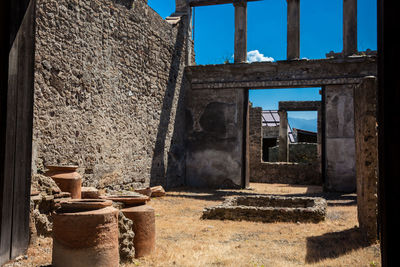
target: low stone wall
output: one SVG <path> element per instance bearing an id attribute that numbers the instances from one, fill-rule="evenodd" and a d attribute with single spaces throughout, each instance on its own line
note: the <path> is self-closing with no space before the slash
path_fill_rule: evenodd
<path id="1" fill-rule="evenodd" d="M 263 183 L 279 183 L 290 184 L 313 185 L 322 185 L 322 181 L 319 163 L 304 163 L 282 162 L 261 162 L 255 167 L 253 167 L 250 178 L 250 182 Z"/>
<path id="2" fill-rule="evenodd" d="M 261 222 L 309 222 L 316 223 L 325 220 L 327 203 L 325 199 L 321 198 L 301 197 L 286 197 L 274 196 L 257 195 L 253 196 L 242 196 L 230 198 L 225 201 L 220 205 L 209 207 L 204 209 L 202 217 L 204 219 L 235 220 L 239 221 L 243 220 Z"/>

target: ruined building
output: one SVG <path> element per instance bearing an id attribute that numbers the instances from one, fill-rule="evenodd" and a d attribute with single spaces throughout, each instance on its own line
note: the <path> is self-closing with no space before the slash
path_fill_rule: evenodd
<path id="1" fill-rule="evenodd" d="M 22 25 L 11 52 L 11 77 L 18 77 L 27 72 L 26 84 L 19 84 L 21 79 L 10 79 L 9 83 L 32 93 L 25 98 L 14 96 L 8 100 L 24 110 L 15 112 L 16 116 L 28 116 L 26 127 L 33 132 L 18 129 L 7 140 L 21 144 L 20 152 L 6 164 L 18 166 L 18 157 L 23 158 L 24 168 L 19 169 L 24 184 L 28 186 L 30 173 L 43 173 L 48 165 L 78 165 L 85 185 L 101 188 L 126 189 L 162 184 L 166 189 L 179 186 L 241 188 L 247 187 L 250 181 L 323 184 L 328 191 L 359 192 L 360 225 L 376 235 L 376 223 L 370 224 L 366 221 L 376 222 L 376 172 L 377 168 L 375 98 L 377 59 L 375 53 L 358 53 L 357 44 L 356 0 L 345 0 L 343 22 L 343 50 L 318 60 L 299 60 L 300 35 L 299 0 L 288 0 L 287 60 L 275 62 L 246 63 L 247 15 L 247 1 L 225 0 L 176 0 L 176 12 L 164 20 L 142 0 L 31 0 L 26 6 L 27 14 L 21 17 Z M 295 107 L 289 105 L 280 108 L 281 118 L 285 117 L 286 112 L 295 109 L 318 110 L 321 115 L 318 139 L 320 161 L 317 168 L 313 165 L 292 164 L 287 160 L 287 135 L 279 135 L 279 164 L 261 162 L 261 153 L 252 154 L 250 130 L 253 116 L 249 109 L 248 89 L 308 87 L 322 86 L 322 100 L 319 106 Z M 196 66 L 191 37 L 191 6 L 232 3 L 235 7 L 235 64 Z M 17 224 L 26 227 L 26 217 L 10 216 L 6 225 Z M 26 242 L 26 235 L 21 232 L 19 246 L 12 255 L 16 255 Z M 16 202 L 17 190 L 14 197 L 1 196 L 10 207 Z M 26 213 L 27 201 L 20 206 L 22 214 Z M 18 64 L 18 57 L 33 60 Z M 29 123 L 29 114 L 33 114 L 33 128 Z M 28 47 L 24 42 L 32 41 Z"/>

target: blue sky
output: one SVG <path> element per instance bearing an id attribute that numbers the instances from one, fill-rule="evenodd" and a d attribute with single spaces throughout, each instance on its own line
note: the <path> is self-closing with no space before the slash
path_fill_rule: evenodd
<path id="1" fill-rule="evenodd" d="M 331 51 L 342 52 L 342 0 L 301 0 L 300 13 L 301 26 L 300 33 L 300 57 L 311 59 L 325 58 L 325 54 Z M 221 64 L 228 60 L 232 60 L 234 41 L 234 9 L 232 4 L 207 7 L 197 7 L 195 11 L 194 32 L 196 60 L 196 64 Z M 248 51 L 252 51 L 255 57 L 267 59 L 282 60 L 286 59 L 286 0 L 264 0 L 262 1 L 248 3 Z M 276 109 L 278 101 L 287 100 L 320 100 L 319 88 L 303 88 L 298 89 L 250 90 L 250 99 L 254 106 L 260 106 L 264 109 Z M 363 51 L 367 49 L 377 50 L 377 22 L 376 0 L 358 0 L 358 50 Z M 149 5 L 164 18 L 174 12 L 175 0 L 148 0 Z M 316 112 L 307 112 L 299 113 L 289 114 L 289 122 L 292 117 L 316 120 Z"/>

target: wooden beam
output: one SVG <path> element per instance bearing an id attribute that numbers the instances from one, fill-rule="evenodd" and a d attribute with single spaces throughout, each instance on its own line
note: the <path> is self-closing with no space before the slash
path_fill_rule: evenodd
<path id="1" fill-rule="evenodd" d="M 220 5 L 223 4 L 232 4 L 240 2 L 247 2 L 258 1 L 262 1 L 260 0 L 242 0 L 244 1 L 236 0 L 189 0 L 189 4 L 191 7 L 202 6 Z"/>

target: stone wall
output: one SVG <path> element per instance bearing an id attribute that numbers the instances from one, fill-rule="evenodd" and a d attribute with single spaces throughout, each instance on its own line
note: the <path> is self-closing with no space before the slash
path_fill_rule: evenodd
<path id="1" fill-rule="evenodd" d="M 244 187 L 243 155 L 242 154 L 243 148 L 244 90 L 236 89 L 222 90 L 191 90 L 187 102 L 187 112 L 186 116 L 187 120 L 186 126 L 188 135 L 186 165 L 186 177 L 187 185 L 197 187 L 230 188 Z"/>
<path id="2" fill-rule="evenodd" d="M 256 108 L 250 108 L 249 117 L 250 117 L 249 128 L 250 152 L 250 182 L 269 183 L 305 184 L 306 185 L 321 185 L 322 181 L 321 178 L 320 165 L 320 161 L 314 161 L 307 163 L 279 162 L 280 163 L 262 162 L 262 144 L 261 133 L 262 129 L 261 118 L 261 108 L 254 107 Z"/>
<path id="3" fill-rule="evenodd" d="M 356 191 L 355 154 L 354 125 L 354 114 L 353 95 L 354 85 L 331 85 L 325 87 L 324 92 L 325 96 L 325 183 L 324 185 L 326 190 L 331 191 L 352 192 Z"/>
<path id="4" fill-rule="evenodd" d="M 170 25 L 165 21 L 142 0 L 37 0 L 36 54 L 35 59 L 35 87 L 33 153 L 33 173 L 42 173 L 47 164 L 76 164 L 80 166 L 78 170 L 83 176 L 85 186 L 110 187 L 115 189 L 137 187 L 160 184 L 167 188 L 184 184 L 185 166 L 184 129 L 185 114 L 184 109 L 183 71 L 185 62 L 184 24 Z"/>
<path id="5" fill-rule="evenodd" d="M 289 184 L 312 185 L 322 185 L 321 172 L 320 174 L 319 169 L 320 163 L 308 163 L 280 162 L 260 162 L 257 167 L 253 168 L 251 171 L 250 181 L 260 183 L 278 183 Z"/>
<path id="6" fill-rule="evenodd" d="M 363 231 L 370 242 L 376 241 L 378 229 L 377 223 L 378 203 L 377 189 L 378 185 L 378 153 L 377 148 L 378 144 L 377 131 L 376 106 L 377 102 L 376 91 L 376 77 L 367 77 L 364 82 L 355 88 L 354 93 L 355 130 L 356 150 L 356 163 L 358 218 L 360 227 Z"/>
<path id="7" fill-rule="evenodd" d="M 263 138 L 278 138 L 279 136 L 279 126 L 262 126 L 262 132 Z"/>

